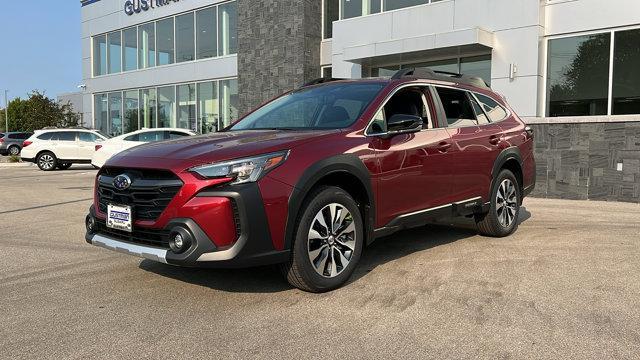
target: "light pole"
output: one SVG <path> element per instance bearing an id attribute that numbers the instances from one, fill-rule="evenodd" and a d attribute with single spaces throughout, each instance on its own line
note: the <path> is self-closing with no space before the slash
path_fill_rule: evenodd
<path id="1" fill-rule="evenodd" d="M 9 91 L 7 90 L 4 91 L 5 105 L 5 131 L 8 132 L 9 132 L 8 123 L 8 106 L 7 95 Z"/>

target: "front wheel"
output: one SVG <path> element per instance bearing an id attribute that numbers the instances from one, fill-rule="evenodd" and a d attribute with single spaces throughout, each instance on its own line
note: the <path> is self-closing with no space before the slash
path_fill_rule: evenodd
<path id="1" fill-rule="evenodd" d="M 37 157 L 36 162 L 39 168 L 44 171 L 51 171 L 55 169 L 57 165 L 57 159 L 55 155 L 52 153 L 47 151 L 42 153 Z"/>
<path id="2" fill-rule="evenodd" d="M 312 193 L 304 204 L 297 222 L 291 260 L 282 266 L 283 272 L 291 285 L 303 290 L 313 292 L 324 292 L 340 287 L 350 278 L 358 263 L 362 252 L 364 241 L 363 221 L 357 204 L 349 194 L 340 188 L 336 187 L 322 187 Z"/>
<path id="3" fill-rule="evenodd" d="M 476 220 L 479 231 L 482 235 L 496 237 L 504 237 L 509 235 L 515 231 L 518 225 L 521 198 L 519 182 L 511 171 L 504 169 L 498 175 L 494 182 L 491 194 L 490 209 L 488 213 L 476 216 Z"/>

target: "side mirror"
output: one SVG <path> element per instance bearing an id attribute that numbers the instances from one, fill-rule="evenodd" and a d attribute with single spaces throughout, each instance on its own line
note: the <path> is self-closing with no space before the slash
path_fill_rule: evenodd
<path id="1" fill-rule="evenodd" d="M 387 125 L 387 130 L 389 135 L 417 132 L 421 130 L 423 125 L 423 120 L 421 117 L 412 115 L 404 114 L 395 114 L 388 120 Z"/>

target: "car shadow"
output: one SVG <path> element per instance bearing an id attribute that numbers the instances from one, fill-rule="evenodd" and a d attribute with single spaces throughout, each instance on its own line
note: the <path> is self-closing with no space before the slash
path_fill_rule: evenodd
<path id="1" fill-rule="evenodd" d="M 471 218 L 453 218 L 424 226 L 401 231 L 392 235 L 378 239 L 366 248 L 358 266 L 348 283 L 355 282 L 379 266 L 403 257 L 478 235 L 475 223 Z M 286 282 L 275 266 L 268 266 L 240 269 L 222 269 L 188 268 L 172 266 L 144 259 L 139 265 L 140 269 L 162 276 L 188 283 L 226 292 L 257 293 L 276 293 L 294 288 Z M 520 212 L 519 223 L 523 223 L 531 217 L 531 213 L 523 206 Z"/>

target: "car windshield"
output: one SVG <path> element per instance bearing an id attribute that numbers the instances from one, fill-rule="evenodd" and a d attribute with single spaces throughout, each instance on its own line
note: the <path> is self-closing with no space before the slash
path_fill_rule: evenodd
<path id="1" fill-rule="evenodd" d="M 371 102 L 384 87 L 385 83 L 358 82 L 338 82 L 323 85 L 307 87 L 294 91 L 274 100 L 253 112 L 231 127 L 229 131 L 242 130 L 256 130 L 273 129 L 296 130 L 319 129 L 336 129 L 349 127 L 356 121 Z"/>

